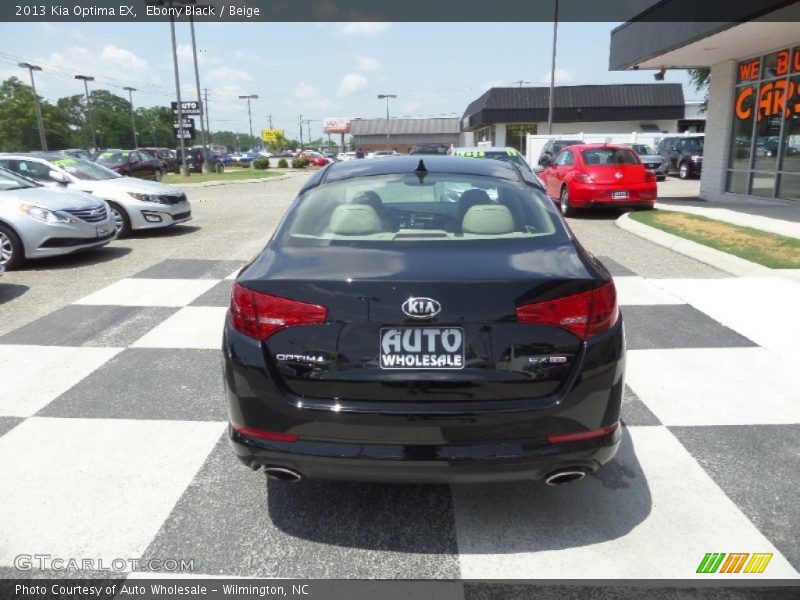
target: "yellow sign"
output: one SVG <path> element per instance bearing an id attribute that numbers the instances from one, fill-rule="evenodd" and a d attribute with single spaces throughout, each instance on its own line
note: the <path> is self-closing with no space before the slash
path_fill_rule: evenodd
<path id="1" fill-rule="evenodd" d="M 284 130 L 280 129 L 265 129 L 261 131 L 261 137 L 262 141 L 267 142 L 275 142 L 279 139 L 284 137 Z"/>

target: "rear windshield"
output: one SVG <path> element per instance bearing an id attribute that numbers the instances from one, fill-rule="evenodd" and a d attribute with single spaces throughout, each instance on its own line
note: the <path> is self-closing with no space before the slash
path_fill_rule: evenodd
<path id="1" fill-rule="evenodd" d="M 131 151 L 124 151 L 120 152 L 103 152 L 96 158 L 96 162 L 100 164 L 114 164 L 123 162 L 127 161 L 131 154 Z"/>
<path id="2" fill-rule="evenodd" d="M 629 149 L 607 148 L 594 148 L 581 151 L 584 162 L 588 165 L 633 165 L 640 163 L 635 153 Z"/>
<path id="3" fill-rule="evenodd" d="M 96 163 L 83 159 L 66 155 L 49 161 L 54 165 L 58 166 L 76 178 L 83 180 L 105 180 L 118 178 L 122 176 Z"/>
<path id="4" fill-rule="evenodd" d="M 641 155 L 653 155 L 657 153 L 649 146 L 641 144 L 637 144 L 632 146 L 635 152 Z"/>
<path id="5" fill-rule="evenodd" d="M 325 184 L 308 191 L 299 199 L 282 229 L 282 243 L 286 245 L 361 245 L 365 243 L 383 245 L 392 244 L 469 241 L 476 242 L 503 239 L 537 239 L 546 242 L 562 242 L 568 239 L 562 225 L 545 207 L 549 201 L 539 190 L 517 182 L 482 176 L 429 173 L 421 181 L 417 175 L 410 173 L 364 177 Z"/>

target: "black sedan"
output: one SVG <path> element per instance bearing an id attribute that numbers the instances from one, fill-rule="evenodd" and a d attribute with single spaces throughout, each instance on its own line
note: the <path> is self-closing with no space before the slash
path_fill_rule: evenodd
<path id="1" fill-rule="evenodd" d="M 511 163 L 455 157 L 418 156 L 334 163 L 310 177 L 263 252 L 239 273 L 234 285 L 224 333 L 224 376 L 230 420 L 229 435 L 234 450 L 242 462 L 279 480 L 322 479 L 406 482 L 464 482 L 542 479 L 553 485 L 578 480 L 612 459 L 620 441 L 619 415 L 624 382 L 625 344 L 614 284 L 608 270 L 576 241 L 541 188 Z"/>

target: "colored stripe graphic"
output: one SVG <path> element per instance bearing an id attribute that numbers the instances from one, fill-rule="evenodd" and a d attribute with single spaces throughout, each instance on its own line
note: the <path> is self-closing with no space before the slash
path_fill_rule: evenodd
<path id="1" fill-rule="evenodd" d="M 773 557 L 773 553 L 756 553 L 751 555 L 750 553 L 706 553 L 697 568 L 696 573 L 712 574 L 716 573 L 725 574 L 737 574 L 741 572 L 744 566 L 744 573 L 755 574 L 763 573 Z"/>
<path id="2" fill-rule="evenodd" d="M 696 573 L 716 573 L 722 561 L 726 555 L 725 553 L 707 553 L 704 557 L 697 569 Z"/>
<path id="3" fill-rule="evenodd" d="M 738 573 L 741 569 L 750 553 L 730 553 L 719 571 L 722 573 Z"/>
<path id="4" fill-rule="evenodd" d="M 763 573 L 770 561 L 773 555 L 772 553 L 757 553 L 753 554 L 744 571 L 746 573 Z"/>

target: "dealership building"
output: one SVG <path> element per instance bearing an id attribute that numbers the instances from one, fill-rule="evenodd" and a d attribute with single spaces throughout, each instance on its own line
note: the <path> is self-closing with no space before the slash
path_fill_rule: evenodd
<path id="1" fill-rule="evenodd" d="M 737 3 L 726 8 L 725 22 L 661 22 L 652 10 L 632 19 L 615 29 L 611 34 L 610 70 L 651 69 L 669 78 L 669 69 L 710 67 L 710 82 L 705 130 L 705 142 L 700 197 L 709 200 L 733 200 L 745 198 L 800 201 L 800 3 L 773 2 Z M 663 0 L 655 10 L 670 11 L 676 8 L 677 0 Z"/>
<path id="2" fill-rule="evenodd" d="M 460 137 L 459 118 L 391 118 L 389 122 L 385 118 L 371 119 L 351 119 L 349 133 L 353 138 L 355 147 L 368 151 L 384 150 L 388 148 L 404 154 L 417 145 L 435 143 L 458 146 Z"/>

